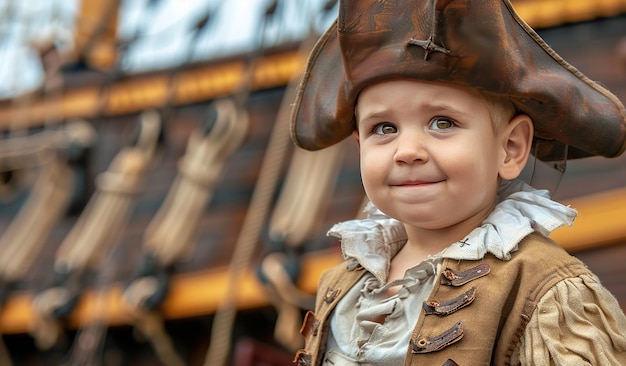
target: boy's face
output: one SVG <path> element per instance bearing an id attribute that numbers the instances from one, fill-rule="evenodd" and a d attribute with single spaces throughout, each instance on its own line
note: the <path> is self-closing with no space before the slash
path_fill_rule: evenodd
<path id="1" fill-rule="evenodd" d="M 416 228 L 427 229 L 443 229 L 461 226 L 475 227 L 480 224 L 493 208 L 502 161 L 506 160 L 505 139 L 500 131 L 507 128 L 494 129 L 486 103 L 479 95 L 450 85 L 410 80 L 391 80 L 369 86 L 360 93 L 356 109 L 357 127 L 355 135 L 359 144 L 362 180 L 366 192 L 373 203 L 386 214 Z"/>

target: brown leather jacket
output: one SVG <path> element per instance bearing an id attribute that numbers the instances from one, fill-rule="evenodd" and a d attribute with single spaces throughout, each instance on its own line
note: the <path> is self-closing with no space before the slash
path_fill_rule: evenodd
<path id="1" fill-rule="evenodd" d="M 407 349 L 404 365 L 508 365 L 540 298 L 553 286 L 564 279 L 591 273 L 584 264 L 570 255 L 551 240 L 537 234 L 531 234 L 519 244 L 519 250 L 513 253 L 510 260 L 502 261 L 490 254 L 478 261 L 444 259 L 440 279 L 433 288 L 428 300 L 424 303 Z M 301 332 L 305 338 L 305 348 L 296 354 L 295 362 L 299 365 L 319 365 L 323 359 L 332 311 L 343 296 L 361 277 L 365 272 L 356 262 L 348 261 L 325 272 L 319 283 L 315 313 L 307 312 Z"/>

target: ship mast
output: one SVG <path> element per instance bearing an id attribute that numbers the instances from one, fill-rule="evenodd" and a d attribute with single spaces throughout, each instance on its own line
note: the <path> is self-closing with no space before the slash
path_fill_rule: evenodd
<path id="1" fill-rule="evenodd" d="M 117 36 L 119 14 L 120 0 L 81 0 L 76 20 L 77 21 L 74 33 L 74 48 L 73 53 L 77 61 L 85 62 L 87 66 L 97 69 L 108 69 L 114 66 L 118 57 Z"/>

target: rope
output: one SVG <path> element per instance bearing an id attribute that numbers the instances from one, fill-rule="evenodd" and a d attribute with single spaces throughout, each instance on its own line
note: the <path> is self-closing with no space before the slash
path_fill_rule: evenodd
<path id="1" fill-rule="evenodd" d="M 54 226 L 67 207 L 71 198 L 72 185 L 71 180 L 72 171 L 59 156 L 59 150 L 76 141 L 83 146 L 92 144 L 94 132 L 88 124 L 79 121 L 66 126 L 64 130 L 56 133 L 48 132 L 46 136 L 52 138 L 46 139 L 39 136 L 34 140 L 40 144 L 33 144 L 33 140 L 26 140 L 33 146 L 39 146 L 40 152 L 35 159 L 41 170 L 38 178 L 27 200 L 5 231 L 0 239 L 0 247 L 3 254 L 0 258 L 0 278 L 7 284 L 13 283 L 24 277 L 31 269 L 37 255 L 41 250 Z M 10 359 L 1 353 L 6 350 L 0 349 L 0 365 L 10 365 Z M 48 323 L 45 327 L 52 333 L 58 332 L 54 324 Z M 14 154 L 13 158 L 25 155 Z M 11 159 L 4 155 L 3 159 Z"/>
<path id="2" fill-rule="evenodd" d="M 302 348 L 304 340 L 299 331 L 302 322 L 301 309 L 311 309 L 314 305 L 315 297 L 303 292 L 293 283 L 291 278 L 283 266 L 285 256 L 281 253 L 272 253 L 264 258 L 261 265 L 261 270 L 266 277 L 269 283 L 266 287 L 272 301 L 278 312 L 278 315 L 274 331 L 274 338 L 281 344 L 292 352 Z"/>
<path id="3" fill-rule="evenodd" d="M 116 264 L 118 260 L 113 250 L 109 250 L 102 258 L 98 264 L 99 270 L 95 287 L 95 297 L 93 306 L 91 309 L 91 315 L 79 329 L 72 344 L 72 350 L 67 361 L 62 362 L 62 366 L 93 366 L 100 365 L 104 351 L 105 338 L 108 327 L 106 321 L 106 317 L 110 303 L 110 294 L 115 274 L 118 268 Z M 60 324 L 59 319 L 55 320 Z"/>
<path id="4" fill-rule="evenodd" d="M 163 320 L 158 312 L 154 311 L 146 311 L 142 305 L 146 299 L 153 294 L 157 285 L 156 281 L 152 278 L 143 278 L 132 283 L 124 294 L 124 299 L 130 314 L 133 316 L 135 329 L 149 340 L 157 356 L 164 365 L 173 366 L 184 366 L 185 362 L 175 351 L 172 340 L 165 330 Z"/>
<path id="5" fill-rule="evenodd" d="M 345 144 L 338 144 L 316 152 L 296 150 L 292 160 L 284 188 L 274 211 L 270 224 L 270 236 L 293 249 L 299 247 L 314 233 L 329 199 L 329 195 L 336 179 L 341 160 L 340 155 Z M 266 288 L 278 313 L 274 331 L 274 338 L 285 347 L 293 352 L 302 347 L 303 339 L 298 332 L 302 321 L 301 310 L 312 308 L 315 299 L 307 294 L 303 294 L 295 285 L 285 268 L 286 260 L 282 253 L 271 253 L 262 260 L 261 269 L 268 281 Z"/>
<path id="6" fill-rule="evenodd" d="M 236 289 L 239 281 L 245 270 L 249 268 L 264 221 L 267 216 L 283 163 L 290 145 L 289 126 L 289 119 L 291 96 L 295 95 L 296 83 L 291 82 L 281 105 L 272 131 L 249 206 L 229 265 L 228 278 L 228 288 Z M 218 366 L 225 365 L 230 351 L 232 330 L 236 313 L 236 291 L 228 291 L 217 310 L 213 321 L 210 346 L 205 359 L 204 366 Z"/>
<path id="7" fill-rule="evenodd" d="M 113 235 L 117 233 L 127 219 L 132 203 L 130 197 L 138 194 L 138 186 L 147 162 L 143 152 L 134 150 L 126 150 L 119 153 L 111 165 L 110 170 L 98 176 L 96 184 L 98 191 L 95 196 L 95 200 L 90 202 L 87 208 L 87 214 L 80 217 L 58 250 L 55 263 L 55 268 L 62 268 L 68 271 L 80 270 L 93 266 L 106 248 L 105 244 L 110 242 Z"/>
<path id="8" fill-rule="evenodd" d="M 115 268 L 112 262 L 113 257 L 110 252 L 108 258 L 103 259 L 102 264 L 104 269 L 99 273 L 93 309 L 93 315 L 86 325 L 83 325 L 79 330 L 72 345 L 72 350 L 69 356 L 69 360 L 63 363 L 62 366 L 95 366 L 101 363 L 95 360 L 102 359 L 104 344 L 104 340 L 107 329 L 105 318 L 108 302 L 108 293 Z"/>
<path id="9" fill-rule="evenodd" d="M 270 204 L 273 188 L 276 184 L 284 155 L 288 146 L 288 126 L 284 125 L 281 132 L 278 123 L 274 126 L 260 170 L 259 176 L 233 253 L 229 267 L 228 278 L 229 288 L 235 288 L 244 271 L 251 261 L 255 248 L 257 239 Z M 217 308 L 212 325 L 210 345 L 205 358 L 205 366 L 225 366 L 230 349 L 232 329 L 236 313 L 235 300 L 235 291 L 228 291 Z M 233 95 L 235 104 L 242 109 L 250 94 L 257 62 L 265 48 L 265 33 L 268 20 L 276 11 L 275 0 L 267 6 L 262 25 L 262 29 L 259 33 L 260 37 L 260 43 L 253 53 L 238 88 Z M 284 117 L 288 117 L 286 106 L 282 106 Z M 287 118 L 282 118 L 287 122 Z"/>
<path id="10" fill-rule="evenodd" d="M 5 139 L 1 139 L 0 150 L 0 170 L 4 171 L 11 170 L 33 168 L 40 166 L 49 156 L 51 151 L 62 151 L 68 148 L 71 144 L 76 143 L 85 146 L 91 145 L 95 136 L 95 131 L 87 122 L 80 120 L 70 121 L 62 130 L 57 130 L 47 129 L 42 132 L 26 135 L 16 135 Z"/>
<path id="11" fill-rule="evenodd" d="M 70 299 L 78 294 L 78 279 L 86 268 L 97 268 L 107 250 L 107 246 L 118 235 L 129 216 L 134 198 L 139 192 L 144 176 L 154 151 L 160 130 L 160 121 L 157 114 L 143 113 L 141 121 L 141 135 L 136 146 L 122 149 L 116 156 L 107 170 L 98 176 L 96 182 L 97 190 L 91 198 L 85 209 L 56 252 L 55 263 L 55 272 L 68 274 L 70 281 L 44 290 L 34 297 L 33 306 L 38 318 L 34 327 L 31 331 L 37 342 L 43 347 L 54 345 L 60 333 L 60 324 L 53 313 L 56 309 L 67 304 Z"/>
<path id="12" fill-rule="evenodd" d="M 57 221 L 63 215 L 71 197 L 72 185 L 71 180 L 72 174 L 71 170 L 59 156 L 58 152 L 46 148 L 40 161 L 41 171 L 37 180 L 27 200 L 5 231 L 0 239 L 0 247 L 3 254 L 0 258 L 0 277 L 6 282 L 14 282 L 23 277 L 31 268 L 36 255 L 41 249 Z M 78 128 L 76 139 L 83 145 L 91 144 L 93 132 L 90 128 L 80 122 L 80 126 L 68 126 L 67 129 Z"/>
<path id="13" fill-rule="evenodd" d="M 275 125 L 260 171 L 259 177 L 233 253 L 229 267 L 228 288 L 236 289 L 242 275 L 248 267 L 254 253 L 258 237 L 268 210 L 283 160 L 287 150 L 289 139 L 288 118 L 282 118 Z M 225 365 L 230 346 L 232 327 L 236 313 L 235 300 L 236 291 L 228 291 L 215 314 L 211 335 L 211 343 L 204 364 L 208 366 Z"/>
<path id="14" fill-rule="evenodd" d="M 148 114 L 142 117 L 142 132 L 137 146 L 122 149 L 112 161 L 107 171 L 100 174 L 96 180 L 97 191 L 89 202 L 85 210 L 59 248 L 56 255 L 55 267 L 66 269 L 70 271 L 79 270 L 92 266 L 98 261 L 106 247 L 123 225 L 131 211 L 132 198 L 138 194 L 142 185 L 144 175 L 154 151 L 160 127 L 160 120 L 156 117 Z"/>
<path id="15" fill-rule="evenodd" d="M 249 124 L 247 113 L 238 110 L 232 99 L 222 99 L 214 102 L 215 119 L 211 120 L 208 132 L 197 130 L 193 132 L 189 139 L 186 153 L 179 163 L 178 174 L 163 204 L 149 225 L 144 236 L 144 251 L 157 259 L 159 265 L 166 268 L 192 252 L 199 221 L 213 192 L 213 188 L 227 159 L 242 142 Z M 146 309 L 146 301 L 159 290 L 158 279 L 153 276 L 144 276 L 133 281 L 124 292 L 123 297 L 133 316 L 135 326 L 151 343 L 157 355 L 165 365 L 185 365 L 175 351 L 171 340 L 163 326 L 163 321 L 157 312 Z"/>
<path id="16" fill-rule="evenodd" d="M 67 165 L 56 157 L 51 157 L 47 163 L 42 165 L 42 170 L 27 200 L 5 231 L 0 239 L 0 247 L 3 254 L 0 258 L 0 277 L 4 282 L 11 283 L 20 279 L 29 271 L 36 256 L 43 246 L 55 224 L 62 215 L 69 201 L 71 190 L 71 172 Z"/>
<path id="17" fill-rule="evenodd" d="M 171 366 L 183 366 L 186 364 L 179 355 L 175 352 L 171 339 L 168 335 L 163 326 L 163 321 L 157 312 L 145 312 L 137 315 L 135 326 L 145 335 L 149 337 L 156 353 L 158 357 L 164 365 Z"/>
<path id="18" fill-rule="evenodd" d="M 223 99 L 215 102 L 217 117 L 207 136 L 201 131 L 197 130 L 192 133 L 187 144 L 187 151 L 179 163 L 177 176 L 163 204 L 149 225 L 144 236 L 144 250 L 154 254 L 162 266 L 168 266 L 185 255 L 192 252 L 198 225 L 207 204 L 211 197 L 214 186 L 228 157 L 239 147 L 248 129 L 248 117 L 246 113 L 238 110 L 231 99 Z"/>
<path id="19" fill-rule="evenodd" d="M 337 176 L 344 144 L 338 144 L 316 152 L 295 149 L 281 194 L 275 207 L 269 225 L 269 234 L 272 239 L 287 246 L 283 249 L 297 249 L 314 234 L 329 200 L 328 198 Z M 286 348 L 294 351 L 301 347 L 303 340 L 299 332 L 301 321 L 301 310 L 311 308 L 314 304 L 314 297 L 299 290 L 285 268 L 288 259 L 284 253 L 270 253 L 262 260 L 260 269 L 267 281 L 265 288 L 278 313 L 274 331 L 274 338 Z M 310 27 L 310 37 L 301 45 L 300 53 L 307 56 L 316 39 L 313 30 L 315 19 L 311 20 Z M 290 86 L 292 90 L 285 94 L 284 100 L 291 102 L 295 96 L 295 84 L 293 80 Z M 333 6 L 334 2 L 327 2 L 323 9 L 323 14 L 327 14 Z"/>
<path id="20" fill-rule="evenodd" d="M 340 156 L 344 149 L 345 144 L 336 144 L 325 149 L 313 152 L 300 149 L 295 150 L 284 188 L 272 216 L 270 224 L 270 235 L 277 237 L 286 242 L 291 247 L 299 246 L 315 232 L 316 224 L 320 221 L 321 213 L 327 204 L 329 195 L 334 185 L 341 161 Z"/>
<path id="21" fill-rule="evenodd" d="M 70 294 L 65 288 L 57 287 L 53 287 L 35 296 L 33 300 L 33 320 L 32 325 L 29 331 L 39 349 L 49 349 L 59 342 L 63 335 L 63 324 L 53 315 L 54 310 L 62 306 L 70 301 Z"/>
<path id="22" fill-rule="evenodd" d="M 263 223 L 267 215 L 287 150 L 290 145 L 289 128 L 289 120 L 291 109 L 291 103 L 295 96 L 299 75 L 294 75 L 285 92 L 260 170 L 259 176 L 231 260 L 229 267 L 228 288 L 235 289 L 244 271 L 249 267 Z M 235 297 L 237 292 L 228 290 L 214 317 L 211 335 L 211 342 L 205 360 L 205 366 L 224 366 L 230 349 L 233 326 L 236 314 Z M 305 58 L 313 47 L 317 37 L 312 36 L 307 38 L 300 46 L 299 54 Z M 265 20 L 275 12 L 277 2 L 271 2 L 266 12 Z M 240 100 L 250 91 L 242 85 Z M 248 72 L 251 76 L 254 68 L 248 67 Z M 249 84 L 252 80 L 252 77 L 245 77 Z M 261 32 L 261 39 L 263 43 L 264 32 Z"/>

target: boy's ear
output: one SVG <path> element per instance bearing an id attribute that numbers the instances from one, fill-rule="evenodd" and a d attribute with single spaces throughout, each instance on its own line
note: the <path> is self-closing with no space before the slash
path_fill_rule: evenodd
<path id="1" fill-rule="evenodd" d="M 531 118 L 528 115 L 522 114 L 514 117 L 502 132 L 503 142 L 503 147 L 505 155 L 500 167 L 499 174 L 501 178 L 509 180 L 517 178 L 524 168 L 528 159 L 531 147 L 534 130 Z"/>

